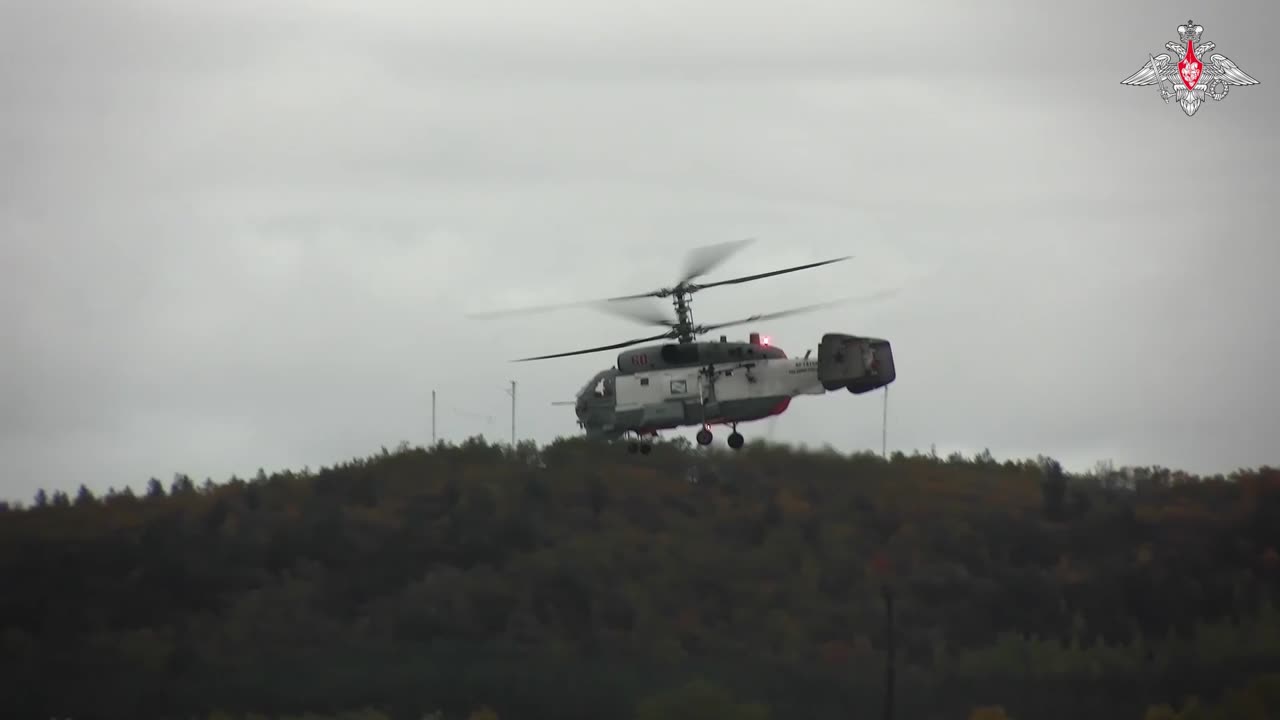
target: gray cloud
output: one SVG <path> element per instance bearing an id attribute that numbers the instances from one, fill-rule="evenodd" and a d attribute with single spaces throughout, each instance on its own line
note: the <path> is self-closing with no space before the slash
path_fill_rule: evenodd
<path id="1" fill-rule="evenodd" d="M 543 441 L 576 431 L 571 413 L 548 403 L 567 397 L 612 355 L 512 366 L 507 359 L 633 337 L 644 329 L 589 311 L 481 323 L 464 321 L 465 311 L 648 289 L 671 281 L 688 247 L 754 235 L 762 240 L 721 269 L 725 275 L 849 253 L 850 264 L 698 296 L 698 318 L 718 320 L 901 285 L 898 298 L 789 320 L 762 329 L 797 354 L 834 329 L 893 338 L 901 377 L 889 394 L 891 447 L 1054 455 L 1078 466 L 1103 458 L 1215 471 L 1276 461 L 1280 398 L 1268 360 L 1280 347 L 1272 269 L 1280 258 L 1265 213 L 1276 196 L 1279 147 L 1271 130 L 1280 66 L 1269 39 L 1278 12 L 1265 2 L 1243 3 L 1197 20 L 1220 49 L 1261 81 L 1188 119 L 1146 89 L 1119 85 L 1186 20 L 1160 5 L 920 4 L 859 12 L 835 1 L 797 6 L 652 3 L 607 8 L 571 1 L 454 6 L 290 2 L 201 5 L 135 2 L 7 4 L 0 12 L 0 93 L 0 299 L 7 311 L 0 323 L 0 495 L 28 499 L 35 489 L 140 485 L 148 476 L 249 474 L 258 467 L 319 466 L 400 441 L 429 439 L 431 390 L 438 391 L 440 434 L 507 436 L 507 380 L 518 380 L 520 433 Z M 783 418 L 750 429 L 749 437 L 879 448 L 880 396 L 799 399 Z"/>

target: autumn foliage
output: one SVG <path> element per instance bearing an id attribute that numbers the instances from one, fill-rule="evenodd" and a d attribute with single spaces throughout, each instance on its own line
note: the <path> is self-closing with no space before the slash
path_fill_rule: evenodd
<path id="1" fill-rule="evenodd" d="M 899 718 L 1280 718 L 1276 681 L 1265 674 L 1280 670 L 1280 470 L 1265 468 L 1205 479 L 1154 467 L 1069 474 L 1049 458 L 1003 463 L 990 458 L 849 455 L 753 443 L 740 453 L 663 442 L 647 457 L 577 439 L 513 449 L 478 441 L 386 452 L 331 468 L 199 484 L 184 476 L 99 498 L 88 492 L 42 491 L 28 507 L 0 507 L 0 675 L 12 689 L 0 701 L 5 717 L 284 717 L 352 711 L 351 717 L 511 719 L 879 717 L 883 694 L 883 585 L 894 588 Z"/>

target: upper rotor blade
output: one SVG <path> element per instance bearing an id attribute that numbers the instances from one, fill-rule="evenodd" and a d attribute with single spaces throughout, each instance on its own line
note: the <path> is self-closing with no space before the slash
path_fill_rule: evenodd
<path id="1" fill-rule="evenodd" d="M 747 245 L 755 241 L 752 237 L 742 240 L 732 241 L 695 248 L 688 253 L 685 264 L 685 270 L 680 282 L 684 283 L 701 276 L 718 266 Z"/>
<path id="2" fill-rule="evenodd" d="M 473 318 L 488 318 L 538 313 L 577 307 L 586 307 L 594 305 L 599 305 L 607 301 L 602 299 L 596 299 L 553 304 L 479 312 L 468 313 L 467 316 Z"/>
<path id="3" fill-rule="evenodd" d="M 662 311 L 651 306 L 643 308 L 640 304 L 620 305 L 617 301 L 635 299 L 652 296 L 652 292 L 647 294 L 622 298 L 616 298 L 585 300 L 553 304 L 468 313 L 467 317 L 481 319 L 541 313 L 572 308 L 591 308 L 638 321 L 647 324 L 670 327 L 675 323 L 675 319 L 668 319 Z"/>
<path id="4" fill-rule="evenodd" d="M 613 301 L 637 299 L 649 297 L 668 297 L 676 289 L 692 280 L 705 274 L 719 265 L 747 245 L 755 241 L 753 238 L 739 240 L 698 247 L 690 250 L 686 257 L 684 273 L 674 288 L 663 288 L 652 291 L 608 298 Z"/>
<path id="5" fill-rule="evenodd" d="M 853 296 L 816 304 L 789 309 L 772 313 L 758 314 L 742 319 L 698 327 L 698 332 L 707 332 L 721 328 L 809 313 L 818 310 L 860 301 L 865 302 L 886 298 L 898 293 L 897 288 L 863 296 Z"/>
<path id="6" fill-rule="evenodd" d="M 724 285 L 737 284 L 802 270 L 814 268 L 847 260 L 853 256 L 842 257 L 778 270 L 709 283 L 693 285 L 690 290 L 697 290 Z"/>
<path id="7" fill-rule="evenodd" d="M 511 361 L 514 362 L 523 362 L 535 360 L 554 358 L 593 353 L 602 351 L 621 348 L 640 343 L 670 338 L 672 333 L 663 333 L 663 334 L 642 338 L 591 348 L 560 353 L 524 358 Z"/>

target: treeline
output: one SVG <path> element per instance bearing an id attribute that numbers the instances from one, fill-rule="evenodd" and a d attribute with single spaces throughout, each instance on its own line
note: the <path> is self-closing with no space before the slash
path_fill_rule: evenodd
<path id="1" fill-rule="evenodd" d="M 1204 479 L 1160 468 L 1111 469 L 1071 476 L 1049 458 L 1000 463 L 990 457 L 845 455 L 754 443 L 739 453 L 664 442 L 646 457 L 577 439 L 513 449 L 474 439 L 459 445 L 399 449 L 329 468 L 197 484 L 188 477 L 109 494 L 41 492 L 29 506 L 0 510 L 0 674 L 16 689 L 1 700 L 6 716 L 75 718 L 296 716 L 362 707 L 391 718 L 466 718 L 482 709 L 501 718 L 675 717 L 682 693 L 704 693 L 697 717 L 720 717 L 841 718 L 878 713 L 883 701 L 884 586 L 895 593 L 898 719 L 958 718 L 998 705 L 1012 718 L 1141 717 L 1164 706 L 1194 713 L 1231 700 L 1224 692 L 1280 667 L 1280 471 L 1264 468 Z"/>

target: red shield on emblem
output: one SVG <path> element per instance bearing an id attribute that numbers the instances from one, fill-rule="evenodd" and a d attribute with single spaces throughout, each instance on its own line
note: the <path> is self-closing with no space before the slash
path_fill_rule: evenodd
<path id="1" fill-rule="evenodd" d="M 1189 90 L 1194 91 L 1203 71 L 1203 67 L 1194 52 L 1192 41 L 1188 41 L 1186 56 L 1178 63 L 1179 74 L 1184 84 Z"/>

